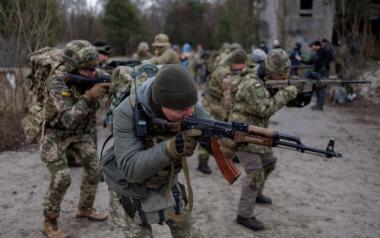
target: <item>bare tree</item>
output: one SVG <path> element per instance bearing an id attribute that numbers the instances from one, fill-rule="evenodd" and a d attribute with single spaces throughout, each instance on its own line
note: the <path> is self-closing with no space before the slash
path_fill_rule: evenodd
<path id="1" fill-rule="evenodd" d="M 0 21 L 2 24 L 0 27 L 0 65 L 9 67 L 12 66 L 19 66 L 25 63 L 27 54 L 37 49 L 55 42 L 57 34 L 56 33 L 58 29 L 57 4 L 56 0 L 40 0 L 36 1 L 14 0 L 12 1 L 3 1 L 0 5 Z"/>

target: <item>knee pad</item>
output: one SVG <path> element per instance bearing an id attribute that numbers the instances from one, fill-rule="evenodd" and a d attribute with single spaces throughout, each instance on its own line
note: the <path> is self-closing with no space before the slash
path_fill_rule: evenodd
<path id="1" fill-rule="evenodd" d="M 247 173 L 247 177 L 249 186 L 250 186 L 253 191 L 258 191 L 262 185 L 264 181 L 264 173 L 261 169 L 260 171 L 255 171 Z"/>

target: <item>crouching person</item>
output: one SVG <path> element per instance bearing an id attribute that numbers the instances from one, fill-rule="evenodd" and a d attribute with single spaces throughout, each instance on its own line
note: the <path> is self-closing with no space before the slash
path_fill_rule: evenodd
<path id="1" fill-rule="evenodd" d="M 131 95 L 121 102 L 114 112 L 113 128 L 114 144 L 101 158 L 105 180 L 109 187 L 111 212 L 114 223 L 122 229 L 126 237 L 152 237 L 152 229 L 150 225 L 166 223 L 170 228 L 173 237 L 203 237 L 185 208 L 188 203 L 191 208 L 191 189 L 187 186 L 187 193 L 185 186 L 178 181 L 178 173 L 183 169 L 188 186 L 188 171 L 186 157 L 191 156 L 196 148 L 197 144 L 196 137 L 201 135 L 201 131 L 194 129 L 181 132 L 169 130 L 157 129 L 153 126 L 149 126 L 148 134 L 144 136 L 138 135 L 138 127 L 145 124 L 151 125 L 151 118 L 163 119 L 170 124 L 178 124 L 187 116 L 209 117 L 202 107 L 196 103 L 198 93 L 194 82 L 188 72 L 179 65 L 168 65 L 161 68 L 155 77 L 146 81 L 135 93 L 131 89 Z M 225 147 L 226 151 L 232 151 Z"/>

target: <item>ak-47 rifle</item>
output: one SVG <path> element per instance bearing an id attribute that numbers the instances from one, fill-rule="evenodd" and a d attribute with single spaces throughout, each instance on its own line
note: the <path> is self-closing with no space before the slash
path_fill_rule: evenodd
<path id="1" fill-rule="evenodd" d="M 141 62 L 136 60 L 112 60 L 104 64 L 104 69 L 108 71 L 111 71 L 115 68 L 119 66 L 125 66 L 134 67 L 141 64 Z"/>
<path id="2" fill-rule="evenodd" d="M 342 157 L 342 154 L 334 151 L 335 140 L 331 138 L 325 150 L 307 146 L 302 143 L 299 137 L 294 136 L 282 133 L 278 131 L 271 129 L 254 126 L 245 123 L 235 122 L 227 122 L 203 118 L 191 116 L 183 119 L 179 130 L 184 131 L 190 129 L 198 129 L 202 131 L 202 135 L 200 137 L 196 138 L 200 145 L 211 150 L 219 168 L 226 180 L 231 184 L 239 177 L 240 173 L 232 161 L 224 156 L 220 150 L 217 141 L 220 138 L 229 138 L 233 140 L 238 144 L 249 143 L 272 147 L 279 147 L 294 150 L 303 153 L 311 153 L 319 156 L 334 157 Z M 172 124 L 161 119 L 152 119 L 151 124 L 164 130 L 172 132 L 178 131 L 178 125 Z"/>
<path id="3" fill-rule="evenodd" d="M 78 75 L 77 74 L 65 73 L 64 81 L 66 85 L 75 87 L 77 89 L 79 93 L 83 94 L 87 90 L 94 86 L 95 84 L 104 83 L 110 83 L 111 81 L 111 77 L 107 75 L 101 75 L 95 78 L 91 78 Z"/>
<path id="4" fill-rule="evenodd" d="M 296 76 L 288 80 L 268 80 L 264 81 L 265 86 L 269 92 L 276 92 L 277 89 L 286 87 L 290 85 L 298 85 L 302 86 L 303 90 L 297 96 L 297 98 L 288 103 L 287 106 L 292 107 L 303 107 L 309 104 L 311 100 L 314 89 L 316 86 L 339 85 L 343 86 L 350 84 L 371 84 L 371 82 L 366 80 L 340 80 L 333 76 L 328 78 L 314 79 L 300 78 Z"/>

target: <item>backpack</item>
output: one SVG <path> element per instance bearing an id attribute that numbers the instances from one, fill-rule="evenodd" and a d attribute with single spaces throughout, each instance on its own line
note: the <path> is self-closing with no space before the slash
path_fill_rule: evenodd
<path id="1" fill-rule="evenodd" d="M 63 54 L 63 50 L 49 47 L 45 47 L 34 52 L 29 55 L 29 59 L 31 66 L 31 71 L 26 78 L 27 87 L 32 97 L 32 102 L 26 115 L 21 121 L 21 124 L 24 130 L 26 138 L 29 142 L 35 142 L 41 137 L 42 133 L 43 124 L 46 118 L 45 111 L 43 106 L 47 90 L 48 81 L 56 70 L 62 70 L 63 64 L 62 58 Z"/>
<path id="2" fill-rule="evenodd" d="M 226 111 L 227 113 L 227 119 L 233 107 L 235 103 L 235 96 L 239 85 L 242 79 L 242 77 L 239 72 L 234 72 L 232 73 L 227 75 L 223 80 L 223 95 L 221 100 L 222 106 Z"/>
<path id="3" fill-rule="evenodd" d="M 132 66 L 134 67 L 126 66 L 119 66 L 114 69 L 112 75 L 111 79 L 113 83 L 108 102 L 109 108 L 105 117 L 104 122 L 105 126 L 109 125 L 112 129 L 113 113 L 114 109 L 126 98 L 131 95 L 131 101 L 134 102 L 136 101 L 136 92 L 146 80 L 150 78 L 155 76 L 159 69 L 156 65 L 152 64 L 141 64 L 143 65 Z"/>

